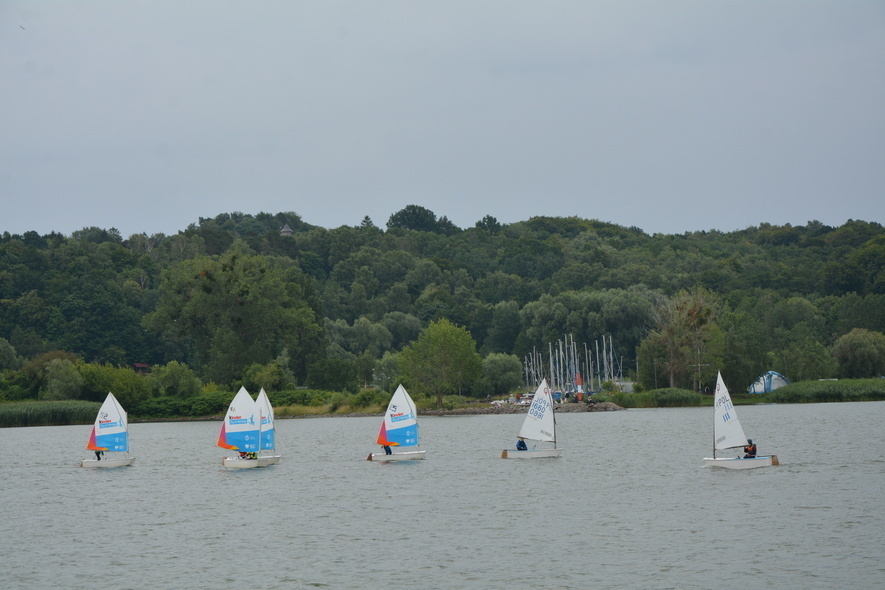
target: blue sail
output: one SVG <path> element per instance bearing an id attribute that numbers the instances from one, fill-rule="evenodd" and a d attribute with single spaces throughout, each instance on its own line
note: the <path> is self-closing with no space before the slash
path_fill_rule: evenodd
<path id="1" fill-rule="evenodd" d="M 254 430 L 232 432 L 228 431 L 226 437 L 227 444 L 236 448 L 237 450 L 245 452 L 258 452 L 259 431 L 257 428 Z"/>
<path id="2" fill-rule="evenodd" d="M 414 446 L 418 445 L 418 427 L 417 422 L 404 427 L 386 431 L 388 441 L 394 445 L 401 446 Z"/>
<path id="3" fill-rule="evenodd" d="M 107 434 L 97 434 L 95 438 L 96 446 L 103 448 L 109 451 L 120 452 L 128 451 L 128 432 L 123 431 Z"/>
<path id="4" fill-rule="evenodd" d="M 415 405 L 403 386 L 399 385 L 389 403 L 378 439 L 379 444 L 398 446 L 417 446 L 419 442 L 419 435 Z"/>
<path id="5" fill-rule="evenodd" d="M 241 388 L 229 406 L 218 442 L 218 446 L 243 452 L 259 452 L 260 420 L 258 416 L 258 407 L 245 388 Z"/>
<path id="6" fill-rule="evenodd" d="M 268 418 L 262 418 L 261 438 L 261 442 L 260 446 L 262 450 L 273 450 L 275 447 L 275 431 L 272 424 Z M 270 422 L 270 428 L 267 427 Z"/>

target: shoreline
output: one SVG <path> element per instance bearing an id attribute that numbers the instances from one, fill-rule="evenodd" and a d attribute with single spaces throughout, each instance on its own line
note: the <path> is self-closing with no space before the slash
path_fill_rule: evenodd
<path id="1" fill-rule="evenodd" d="M 529 405 L 505 404 L 495 406 L 470 407 L 450 409 L 438 409 L 418 410 L 418 416 L 458 416 L 481 415 L 510 414 L 526 414 Z M 569 403 L 555 405 L 555 413 L 576 413 L 614 411 L 627 410 L 611 402 L 598 402 L 593 404 L 581 403 Z M 276 419 L 322 418 L 329 417 L 375 417 L 382 416 L 384 412 L 376 413 L 319 414 L 292 416 L 277 416 Z"/>
<path id="2" fill-rule="evenodd" d="M 526 414 L 529 405 L 505 404 L 495 406 L 469 407 L 446 410 L 431 409 L 418 411 L 418 416 L 458 416 L 481 415 L 510 414 Z M 555 405 L 555 413 L 573 413 L 619 411 L 627 409 L 611 402 L 598 402 L 593 404 L 581 403 L 564 403 Z M 359 413 L 337 414 L 336 413 L 295 415 L 291 416 L 279 415 L 274 418 L 278 420 L 341 417 L 375 417 L 382 416 L 385 412 L 375 412 L 373 413 Z M 216 416 L 190 417 L 183 417 L 160 419 L 130 420 L 130 423 L 189 422 L 194 421 L 219 421 L 223 419 L 223 415 Z"/>
<path id="3" fill-rule="evenodd" d="M 425 415 L 432 416 L 461 415 L 515 414 L 526 414 L 529 405 L 505 404 L 500 405 L 471 408 L 460 408 L 449 410 L 423 410 L 418 412 L 419 416 Z M 617 411 L 627 409 L 610 402 L 599 402 L 591 404 L 579 402 L 580 403 L 570 403 L 556 404 L 553 409 L 557 413 L 577 413 L 590 412 Z"/>

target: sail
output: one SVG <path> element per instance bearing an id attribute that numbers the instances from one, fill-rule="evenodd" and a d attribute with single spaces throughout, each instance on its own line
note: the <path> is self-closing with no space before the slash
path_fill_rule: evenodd
<path id="1" fill-rule="evenodd" d="M 535 393 L 526 418 L 518 434 L 519 438 L 548 442 L 555 442 L 555 421 L 552 397 L 545 378 L 538 387 Z"/>
<path id="2" fill-rule="evenodd" d="M 273 450 L 275 447 L 274 410 L 265 391 L 262 387 L 256 400 L 260 419 L 260 450 Z"/>
<path id="3" fill-rule="evenodd" d="M 224 448 L 246 452 L 259 452 L 259 428 L 258 407 L 245 388 L 241 387 L 239 391 L 232 401 L 226 413 L 217 445 Z"/>
<path id="4" fill-rule="evenodd" d="M 723 380 L 720 372 L 717 378 L 714 406 L 714 449 L 718 450 L 746 446 L 747 440 L 739 421 L 728 390 Z"/>
<path id="5" fill-rule="evenodd" d="M 128 420 L 127 415 L 111 392 L 109 392 L 98 413 L 86 449 L 100 451 L 113 451 L 117 452 L 128 451 Z"/>
<path id="6" fill-rule="evenodd" d="M 378 444 L 390 446 L 415 446 L 419 444 L 418 435 L 417 413 L 414 403 L 403 386 L 399 385 L 389 403 L 377 440 Z"/>

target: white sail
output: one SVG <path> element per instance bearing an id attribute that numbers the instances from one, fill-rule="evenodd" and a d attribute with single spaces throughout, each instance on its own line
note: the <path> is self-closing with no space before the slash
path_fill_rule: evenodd
<path id="1" fill-rule="evenodd" d="M 260 450 L 274 450 L 275 446 L 274 412 L 273 408 L 265 391 L 262 386 L 256 400 L 258 408 L 260 420 Z"/>
<path id="2" fill-rule="evenodd" d="M 553 402 L 550 390 L 545 378 L 538 387 L 536 391 L 524 422 L 518 434 L 520 438 L 546 442 L 555 442 L 555 419 L 553 409 Z"/>
<path id="3" fill-rule="evenodd" d="M 747 439 L 738 419 L 728 390 L 723 380 L 720 372 L 717 378 L 714 406 L 714 450 L 720 450 L 744 446 L 748 444 Z"/>
<path id="4" fill-rule="evenodd" d="M 224 448 L 246 452 L 259 452 L 259 424 L 258 407 L 245 388 L 242 386 L 232 401 L 226 413 L 217 445 Z"/>
<path id="5" fill-rule="evenodd" d="M 127 415 L 113 394 L 109 392 L 97 415 L 91 435 L 86 448 L 90 450 L 123 452 L 128 451 L 128 419 Z"/>
<path id="6" fill-rule="evenodd" d="M 377 440 L 378 444 L 393 446 L 415 446 L 419 444 L 419 432 L 417 420 L 417 411 L 414 403 L 403 386 L 399 385 L 389 403 Z"/>

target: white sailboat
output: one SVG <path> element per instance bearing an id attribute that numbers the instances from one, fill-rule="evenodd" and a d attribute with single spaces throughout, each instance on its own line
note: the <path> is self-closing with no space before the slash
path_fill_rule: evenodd
<path id="1" fill-rule="evenodd" d="M 87 444 L 86 449 L 95 451 L 95 459 L 86 459 L 80 462 L 80 467 L 95 467 L 106 468 L 128 466 L 134 462 L 134 458 L 129 456 L 128 417 L 113 394 L 109 392 L 98 413 Z"/>
<path id="2" fill-rule="evenodd" d="M 426 451 L 420 450 L 396 452 L 390 447 L 414 447 L 419 445 L 419 432 L 417 420 L 417 413 L 415 405 L 403 386 L 399 385 L 392 397 L 387 408 L 376 442 L 385 447 L 385 453 L 370 453 L 366 459 L 370 461 L 388 461 L 419 460 L 424 459 Z"/>
<path id="3" fill-rule="evenodd" d="M 229 406 L 223 422 L 217 443 L 219 447 L 231 450 L 238 451 L 238 454 L 224 458 L 222 462 L 223 466 L 229 468 L 255 468 L 260 466 L 258 460 L 260 433 L 260 421 L 258 407 L 245 388 L 241 387 Z"/>
<path id="4" fill-rule="evenodd" d="M 723 380 L 720 372 L 717 378 L 714 406 L 714 433 L 713 458 L 704 458 L 705 465 L 733 469 L 749 469 L 780 464 L 776 455 L 758 456 L 751 458 L 736 457 L 716 458 L 716 451 L 734 448 L 741 448 L 748 445 L 748 440 L 738 419 L 728 390 Z"/>
<path id="5" fill-rule="evenodd" d="M 274 411 L 269 399 L 265 391 L 262 386 L 256 400 L 260 417 L 259 440 L 258 467 L 263 467 L 276 464 L 280 461 L 281 455 L 275 453 Z"/>
<path id="6" fill-rule="evenodd" d="M 544 378 L 535 392 L 528 412 L 518 435 L 520 441 L 532 441 L 536 444 L 531 448 L 527 447 L 523 450 L 502 450 L 502 458 L 524 459 L 529 458 L 553 458 L 561 456 L 563 448 L 556 448 L 555 417 L 551 392 Z M 554 448 L 537 448 L 537 443 L 552 443 Z"/>

